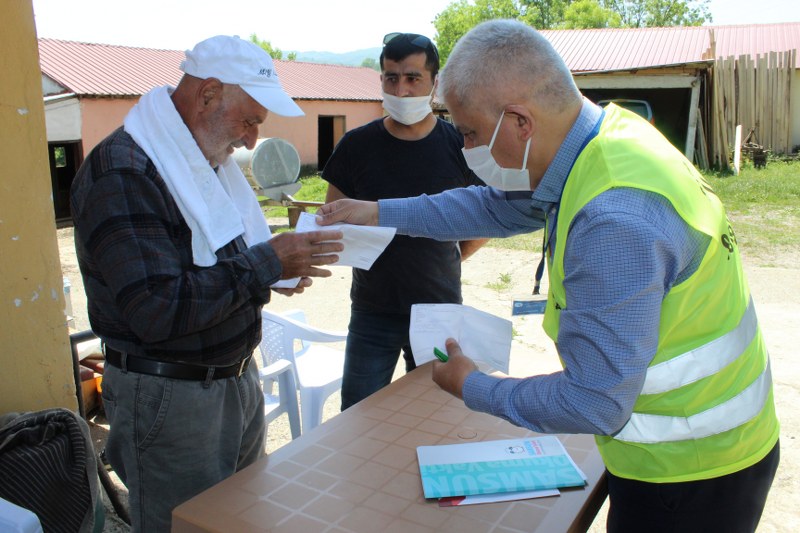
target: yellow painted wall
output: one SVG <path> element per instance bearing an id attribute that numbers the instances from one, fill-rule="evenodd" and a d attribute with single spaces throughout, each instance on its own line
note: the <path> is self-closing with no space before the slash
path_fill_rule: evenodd
<path id="1" fill-rule="evenodd" d="M 37 45 L 31 0 L 4 1 L 0 23 L 0 134 L 0 277 L 0 413 L 38 410 L 58 406 L 78 410 L 64 306 L 63 284 L 57 243 L 49 169 Z"/>

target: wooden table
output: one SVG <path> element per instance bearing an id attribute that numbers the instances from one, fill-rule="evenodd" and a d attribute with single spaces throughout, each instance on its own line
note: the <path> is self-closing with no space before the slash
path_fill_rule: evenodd
<path id="1" fill-rule="evenodd" d="M 262 531 L 311 533 L 317 531 L 371 533 L 499 532 L 547 532 L 586 531 L 607 495 L 604 467 L 591 435 L 559 435 L 567 450 L 589 479 L 584 489 L 562 490 L 561 496 L 511 502 L 440 508 L 435 500 L 424 500 L 415 448 L 424 445 L 525 437 L 536 434 L 497 418 L 468 410 L 461 401 L 440 390 L 432 381 L 429 363 L 417 369 L 253 465 L 241 471 L 176 508 L 173 513 L 173 533 L 217 531 L 226 533 Z"/>

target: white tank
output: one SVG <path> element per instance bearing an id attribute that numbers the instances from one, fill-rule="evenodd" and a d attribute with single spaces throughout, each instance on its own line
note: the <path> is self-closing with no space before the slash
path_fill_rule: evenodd
<path id="1" fill-rule="evenodd" d="M 258 140 L 252 151 L 244 147 L 234 150 L 233 158 L 254 186 L 258 189 L 258 193 L 271 198 L 279 198 L 283 195 L 290 195 L 295 193 L 300 187 L 298 180 L 300 169 L 300 159 L 297 151 L 292 144 L 285 140 L 278 138 L 264 138 Z"/>

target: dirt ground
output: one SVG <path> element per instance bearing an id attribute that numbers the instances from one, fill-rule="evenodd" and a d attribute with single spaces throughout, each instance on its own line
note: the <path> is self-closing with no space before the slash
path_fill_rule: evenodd
<path id="1" fill-rule="evenodd" d="M 800 423 L 800 363 L 792 356 L 794 343 L 800 341 L 800 250 L 766 250 L 744 256 L 745 267 L 761 325 L 770 351 L 775 399 L 781 424 L 781 462 L 758 532 L 800 532 L 800 511 L 797 504 L 800 499 L 800 444 L 798 440 Z M 549 373 L 560 368 L 552 343 L 541 331 L 540 315 L 511 316 L 512 299 L 530 296 L 536 260 L 532 253 L 484 247 L 465 263 L 462 276 L 464 304 L 513 320 L 515 336 L 512 347 L 511 374 L 519 374 L 522 368 L 535 368 L 537 373 Z M 332 277 L 318 280 L 304 294 L 288 298 L 275 294 L 268 307 L 279 312 L 298 307 L 304 310 L 310 324 L 327 329 L 346 330 L 349 317 L 350 268 L 332 267 Z M 58 231 L 63 274 L 71 282 L 71 296 L 76 332 L 89 328 L 83 287 L 75 258 L 72 228 L 65 228 Z M 284 415 L 269 426 L 267 451 L 273 451 L 290 440 L 288 425 Z M 324 420 L 339 413 L 339 396 L 334 393 L 326 403 Z M 605 531 L 605 507 L 598 516 L 590 531 Z M 112 518 L 105 531 L 125 531 L 124 527 Z M 285 224 L 285 219 L 271 219 L 270 224 Z"/>

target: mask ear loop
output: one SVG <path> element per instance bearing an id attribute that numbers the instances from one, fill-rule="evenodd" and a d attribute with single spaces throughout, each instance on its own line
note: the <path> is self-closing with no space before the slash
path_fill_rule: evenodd
<path id="1" fill-rule="evenodd" d="M 505 110 L 503 110 L 501 114 L 500 118 L 498 121 L 489 145 L 490 152 L 492 148 L 499 130 L 501 123 L 502 125 L 502 120 L 505 114 Z"/>
<path id="2" fill-rule="evenodd" d="M 532 139 L 532 135 L 528 140 L 526 144 L 526 147 L 523 161 L 522 165 L 521 170 L 525 170 L 527 166 L 527 162 L 529 154 Z"/>

